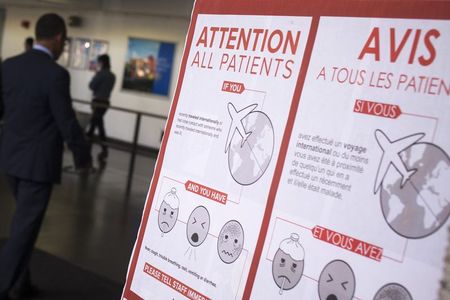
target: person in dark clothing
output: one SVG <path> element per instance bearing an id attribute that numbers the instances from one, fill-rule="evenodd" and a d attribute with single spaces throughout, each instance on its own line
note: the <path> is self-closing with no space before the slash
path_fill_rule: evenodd
<path id="1" fill-rule="evenodd" d="M 16 202 L 16 207 L 10 227 L 10 235 L 0 252 L 0 300 L 9 299 L 11 290 L 22 278 L 28 278 L 28 266 L 30 257 L 41 226 L 54 184 L 60 181 L 61 176 L 63 149 L 63 140 L 67 142 L 69 148 L 73 153 L 75 165 L 78 169 L 90 170 L 92 163 L 89 145 L 84 138 L 84 134 L 76 118 L 70 94 L 70 76 L 67 70 L 57 64 L 56 61 L 62 52 L 67 34 L 64 20 L 56 14 L 45 14 L 37 21 L 35 31 L 37 41 L 33 49 L 20 55 L 5 60 L 2 65 L 3 80 L 4 120 L 3 134 L 0 146 L 0 164 L 8 180 Z M 23 280 L 23 294 L 30 290 L 31 284 L 29 280 Z"/>
<path id="2" fill-rule="evenodd" d="M 104 54 L 99 56 L 98 59 L 99 70 L 92 79 L 89 84 L 89 88 L 93 91 L 93 104 L 92 108 L 93 112 L 88 131 L 87 134 L 91 139 L 96 128 L 98 128 L 99 136 L 101 143 L 102 150 L 98 156 L 98 160 L 103 164 L 108 155 L 108 149 L 105 143 L 106 141 L 106 135 L 103 117 L 106 113 L 109 102 L 110 95 L 115 83 L 115 75 L 111 72 L 110 59 L 108 55 Z"/>
<path id="3" fill-rule="evenodd" d="M 29 51 L 33 49 L 34 41 L 35 40 L 31 37 L 29 37 L 25 39 L 24 45 L 25 51 Z"/>
<path id="4" fill-rule="evenodd" d="M 4 110 L 3 98 L 2 87 L 2 73 L 1 71 L 2 59 L 0 56 L 0 134 L 1 136 L 2 122 Z"/>

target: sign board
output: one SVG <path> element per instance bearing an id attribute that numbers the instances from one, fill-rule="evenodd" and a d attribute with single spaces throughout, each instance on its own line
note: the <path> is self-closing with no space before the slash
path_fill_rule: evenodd
<path id="1" fill-rule="evenodd" d="M 443 274 L 450 209 L 450 141 L 448 134 L 450 127 L 450 1 L 221 1 L 203 0 L 195 3 L 176 91 L 168 121 L 165 135 L 148 195 L 137 240 L 131 259 L 123 299 L 388 299 L 436 299 Z"/>

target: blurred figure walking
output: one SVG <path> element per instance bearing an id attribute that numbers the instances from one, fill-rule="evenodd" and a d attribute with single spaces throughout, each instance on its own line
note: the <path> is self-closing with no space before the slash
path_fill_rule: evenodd
<path id="1" fill-rule="evenodd" d="M 73 153 L 75 165 L 78 169 L 90 170 L 91 164 L 90 147 L 76 118 L 70 95 L 70 77 L 69 72 L 55 62 L 62 53 L 67 35 L 64 19 L 55 14 L 44 14 L 37 22 L 35 32 L 37 41 L 32 50 L 6 60 L 2 63 L 4 112 L 4 125 L 0 148 L 0 161 L 7 178 L 16 202 L 16 207 L 10 227 L 10 235 L 0 253 L 0 300 L 8 299 L 14 291 L 14 299 L 33 292 L 28 270 L 29 260 L 41 226 L 54 184 L 60 182 L 61 176 L 64 139 Z"/>
<path id="2" fill-rule="evenodd" d="M 108 148 L 106 145 L 106 135 L 103 117 L 108 109 L 110 96 L 115 83 L 115 76 L 111 71 L 110 57 L 106 54 L 98 56 L 98 69 L 99 69 L 89 84 L 89 87 L 93 93 L 92 108 L 93 112 L 87 133 L 88 137 L 92 138 L 92 137 L 96 128 L 98 131 L 102 150 L 97 157 L 100 163 L 104 164 L 108 155 Z"/>

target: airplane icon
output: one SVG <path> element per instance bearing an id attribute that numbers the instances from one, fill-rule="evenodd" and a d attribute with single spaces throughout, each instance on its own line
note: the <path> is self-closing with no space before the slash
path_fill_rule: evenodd
<path id="1" fill-rule="evenodd" d="M 377 129 L 375 132 L 375 138 L 378 144 L 383 151 L 383 152 L 378 169 L 374 187 L 374 194 L 376 194 L 380 188 L 382 184 L 383 180 L 387 173 L 391 165 L 399 172 L 402 177 L 401 188 L 402 188 L 410 178 L 418 169 L 414 169 L 408 170 L 404 163 L 399 155 L 400 153 L 424 137 L 425 133 L 419 133 L 415 134 L 399 139 L 395 141 L 391 141 L 381 130 Z"/>
<path id="2" fill-rule="evenodd" d="M 242 120 L 249 114 L 257 108 L 257 104 L 253 104 L 246 107 L 238 111 L 230 101 L 228 104 L 228 111 L 232 120 L 229 130 L 225 147 L 225 153 L 227 153 L 230 147 L 236 129 L 241 136 L 242 137 L 241 148 L 245 142 L 252 133 L 253 132 L 247 132 L 242 124 Z"/>

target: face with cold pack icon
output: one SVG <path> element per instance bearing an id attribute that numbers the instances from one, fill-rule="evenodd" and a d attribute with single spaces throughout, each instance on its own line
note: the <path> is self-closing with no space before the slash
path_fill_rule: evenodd
<path id="1" fill-rule="evenodd" d="M 299 241 L 299 234 L 292 233 L 289 238 L 283 240 L 274 256 L 272 264 L 272 272 L 273 278 L 277 286 L 280 288 L 279 293 L 282 294 L 284 290 L 289 290 L 295 287 L 299 282 L 303 274 L 304 262 L 304 250 Z"/>
<path id="2" fill-rule="evenodd" d="M 172 188 L 170 192 L 165 195 L 163 200 L 160 206 L 158 216 L 158 225 L 162 233 L 167 233 L 171 231 L 174 227 L 177 221 L 179 210 L 179 200 L 176 194 L 176 189 Z"/>
<path id="3" fill-rule="evenodd" d="M 219 234 L 217 245 L 218 254 L 220 258 L 223 262 L 228 264 L 232 263 L 237 260 L 241 253 L 243 248 L 244 240 L 244 234 L 243 229 L 240 223 L 234 220 L 230 220 L 222 228 Z"/>
<path id="4" fill-rule="evenodd" d="M 210 223 L 210 218 L 209 213 L 204 206 L 199 206 L 194 209 L 189 217 L 186 230 L 187 238 L 189 242 L 193 247 L 197 247 L 203 243 L 207 236 L 209 231 Z"/>
<path id="5" fill-rule="evenodd" d="M 318 285 L 318 289 L 320 300 L 352 300 L 354 293 L 356 284 L 354 275 L 353 271 L 347 263 L 341 260 L 334 260 L 327 264 L 323 270 L 320 276 Z"/>

